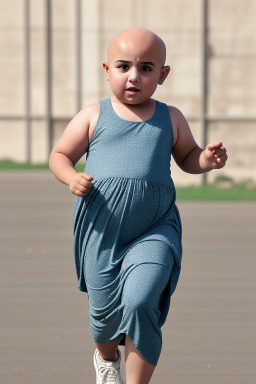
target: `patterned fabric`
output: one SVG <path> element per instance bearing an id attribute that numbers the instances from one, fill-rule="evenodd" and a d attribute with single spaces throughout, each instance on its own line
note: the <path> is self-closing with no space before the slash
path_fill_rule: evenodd
<path id="1" fill-rule="evenodd" d="M 88 293 L 90 308 L 89 312 L 90 328 L 92 336 L 96 342 L 104 343 L 120 339 L 123 345 L 125 333 L 132 339 L 135 346 L 150 363 L 156 365 L 160 354 L 162 342 L 160 329 L 164 323 L 170 306 L 170 298 L 176 287 L 180 272 L 182 255 L 181 234 L 181 223 L 178 209 L 175 203 L 175 190 L 170 172 L 171 149 L 173 138 L 172 126 L 167 105 L 158 101 L 153 118 L 142 122 L 130 122 L 119 117 L 115 112 L 110 98 L 101 101 L 100 115 L 87 154 L 85 172 L 93 177 L 92 186 L 86 197 L 76 197 L 73 218 L 74 248 L 75 265 L 79 282 L 79 289 Z"/>

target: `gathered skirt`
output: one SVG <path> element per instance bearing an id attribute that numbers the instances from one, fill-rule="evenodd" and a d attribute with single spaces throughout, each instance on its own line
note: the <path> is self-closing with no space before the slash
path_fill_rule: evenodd
<path id="1" fill-rule="evenodd" d="M 91 189 L 85 197 L 77 197 L 75 202 L 73 218 L 74 248 L 74 255 L 79 289 L 88 293 L 89 303 L 89 319 L 90 331 L 94 340 L 99 343 L 105 343 L 120 339 L 120 344 L 124 344 L 127 334 L 144 358 L 152 364 L 156 365 L 160 355 L 162 344 L 161 328 L 165 321 L 169 310 L 171 297 L 176 287 L 181 269 L 182 249 L 181 239 L 182 235 L 181 224 L 178 208 L 175 203 L 175 190 L 173 186 L 169 186 L 149 180 L 117 177 L 93 180 Z"/>

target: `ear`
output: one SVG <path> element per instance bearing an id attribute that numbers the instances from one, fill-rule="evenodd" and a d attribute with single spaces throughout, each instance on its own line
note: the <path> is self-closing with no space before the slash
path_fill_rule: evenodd
<path id="1" fill-rule="evenodd" d="M 108 82 L 109 80 L 109 63 L 105 61 L 103 63 L 103 67 L 107 80 Z"/>
<path id="2" fill-rule="evenodd" d="M 161 69 L 160 76 L 158 84 L 161 85 L 163 84 L 168 75 L 170 71 L 170 66 L 163 66 Z"/>

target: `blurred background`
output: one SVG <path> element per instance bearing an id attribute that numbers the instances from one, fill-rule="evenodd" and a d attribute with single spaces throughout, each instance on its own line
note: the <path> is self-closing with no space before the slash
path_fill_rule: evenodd
<path id="1" fill-rule="evenodd" d="M 222 140 L 228 150 L 229 160 L 224 170 L 210 172 L 207 176 L 185 174 L 172 163 L 172 173 L 177 189 L 178 204 L 182 219 L 184 257 L 179 285 L 172 300 L 170 313 L 164 327 L 164 341 L 162 357 L 151 384 L 221 384 L 256 384 L 255 358 L 256 354 L 256 277 L 255 239 L 256 217 L 256 170 L 255 163 L 256 139 L 256 0 L 0 0 L 0 268 L 0 362 L 0 382 L 4 384 L 59 384 L 96 382 L 92 361 L 94 346 L 88 326 L 88 296 L 78 293 L 73 254 L 72 215 L 75 196 L 47 170 L 38 172 L 2 171 L 5 158 L 15 162 L 14 169 L 18 169 L 17 163 L 47 164 L 50 151 L 73 116 L 83 107 L 111 95 L 102 68 L 109 39 L 121 30 L 133 26 L 142 26 L 153 30 L 163 38 L 167 46 L 167 62 L 171 67 L 171 72 L 164 85 L 159 87 L 155 95 L 159 100 L 178 107 L 187 118 L 197 142 L 202 146 L 209 141 Z M 232 181 L 227 188 L 211 192 L 212 183 L 217 175 Z M 240 189 L 239 183 L 250 178 L 252 190 Z M 184 200 L 211 199 L 216 201 L 204 202 L 190 202 Z M 201 186 L 204 181 L 210 185 Z"/>
<path id="2" fill-rule="evenodd" d="M 155 97 L 180 109 L 187 119 L 199 145 L 204 146 L 206 142 L 222 140 L 228 149 L 229 159 L 228 166 L 217 174 L 223 174 L 237 181 L 249 178 L 256 181 L 256 170 L 254 157 L 256 146 L 256 37 L 255 29 L 256 19 L 256 0 L 128 0 L 122 2 L 115 0 L 0 0 L 0 26 L 1 30 L 0 45 L 0 74 L 1 78 L 0 95 L 0 160 L 9 159 L 18 162 L 47 163 L 50 151 L 73 116 L 85 106 L 111 95 L 102 68 L 102 62 L 106 57 L 106 49 L 109 39 L 120 30 L 133 26 L 141 26 L 151 29 L 161 36 L 167 45 L 167 62 L 171 67 L 171 72 L 164 85 L 159 87 Z M 177 185 L 200 184 L 206 176 L 185 174 L 173 164 L 173 175 Z M 217 176 L 214 171 L 206 177 L 211 182 Z"/>

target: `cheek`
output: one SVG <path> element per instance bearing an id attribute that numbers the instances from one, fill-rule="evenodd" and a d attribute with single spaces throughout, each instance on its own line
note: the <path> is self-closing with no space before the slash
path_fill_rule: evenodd
<path id="1" fill-rule="evenodd" d="M 113 72 L 111 73 L 110 71 L 109 76 L 109 80 L 111 85 L 112 83 L 112 86 L 118 85 L 119 83 L 119 85 L 127 80 L 120 74 L 114 72 L 113 74 Z"/>
<path id="2" fill-rule="evenodd" d="M 158 81 L 158 77 L 154 76 L 155 77 L 148 77 L 144 78 L 144 87 L 150 88 L 151 89 L 155 89 L 157 87 Z"/>

